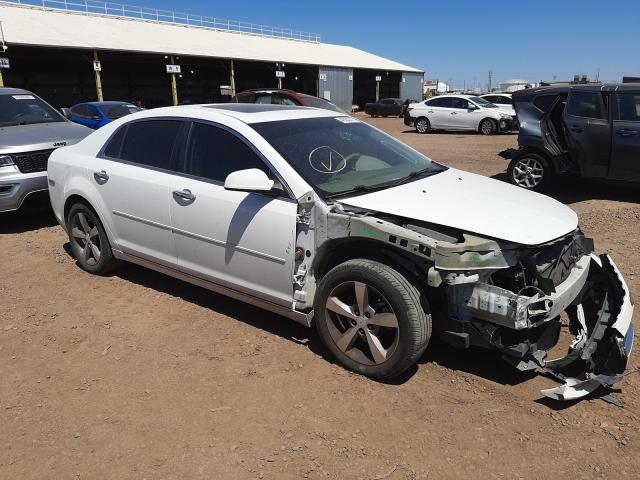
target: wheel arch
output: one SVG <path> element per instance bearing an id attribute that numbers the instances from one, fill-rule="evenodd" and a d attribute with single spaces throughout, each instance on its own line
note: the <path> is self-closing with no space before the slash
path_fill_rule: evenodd
<path id="1" fill-rule="evenodd" d="M 555 162 L 551 158 L 549 154 L 542 149 L 534 146 L 525 146 L 521 151 L 513 160 L 517 160 L 528 154 L 534 154 L 542 157 L 554 173 L 558 173 L 558 168 Z"/>
<path id="2" fill-rule="evenodd" d="M 426 285 L 426 278 L 428 267 L 425 263 L 422 269 L 419 264 L 420 260 L 386 242 L 364 238 L 342 238 L 329 240 L 322 245 L 315 257 L 313 263 L 313 270 L 316 281 L 320 281 L 324 275 L 336 266 L 349 260 L 360 258 L 375 260 L 397 270 L 418 286 Z"/>
<path id="3" fill-rule="evenodd" d="M 481 126 L 482 124 L 485 120 L 489 120 L 493 122 L 497 132 L 499 128 L 499 121 L 496 119 L 490 116 L 486 116 L 482 118 L 478 122 L 477 126 L 477 130 L 480 134 L 481 130 Z"/>

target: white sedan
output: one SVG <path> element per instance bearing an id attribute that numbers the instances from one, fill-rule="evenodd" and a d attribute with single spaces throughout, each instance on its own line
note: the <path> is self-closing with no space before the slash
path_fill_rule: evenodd
<path id="1" fill-rule="evenodd" d="M 76 145 L 54 151 L 49 162 L 48 181 L 54 214 L 68 233 L 70 246 L 80 268 L 101 275 L 128 261 L 278 313 L 315 328 L 329 353 L 344 367 L 378 380 L 400 375 L 419 361 L 434 331 L 457 348 L 476 346 L 501 350 L 504 358 L 521 370 L 562 368 L 581 359 L 563 389 L 546 392 L 556 398 L 611 383 L 624 371 L 633 339 L 632 306 L 626 285 L 609 255 L 593 255 L 593 242 L 580 232 L 575 212 L 555 200 L 505 183 L 440 165 L 383 132 L 350 116 L 327 110 L 276 105 L 228 104 L 161 108 L 132 114 L 105 126 Z M 562 310 L 580 313 L 569 316 L 578 338 L 565 360 L 554 365 L 545 362 L 546 353 L 557 342 Z M 105 299 L 96 291 L 96 302 Z"/>
<path id="2" fill-rule="evenodd" d="M 511 130 L 513 126 L 513 117 L 509 114 L 503 112 L 495 105 L 477 96 L 469 95 L 443 95 L 420 102 L 410 104 L 404 117 L 404 123 L 409 126 L 414 126 L 419 133 L 425 133 L 431 130 L 466 130 L 475 131 L 485 135 L 490 135 Z"/>

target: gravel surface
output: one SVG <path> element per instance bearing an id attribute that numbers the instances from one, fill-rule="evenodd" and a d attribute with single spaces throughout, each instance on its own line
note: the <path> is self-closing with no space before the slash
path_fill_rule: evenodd
<path id="1" fill-rule="evenodd" d="M 598 399 L 559 404 L 542 399 L 539 390 L 555 385 L 550 378 L 515 371 L 495 354 L 481 350 L 459 351 L 434 341 L 416 369 L 392 383 L 377 383 L 345 371 L 328 360 L 315 334 L 283 318 L 135 266 L 127 266 L 110 277 L 94 277 L 80 270 L 70 256 L 66 237 L 49 212 L 30 207 L 21 213 L 0 216 L 0 380 L 0 478 L 23 479 L 143 479 L 285 479 L 314 478 L 388 480 L 428 478 L 637 478 L 640 467 L 640 375 L 632 374 L 612 395 L 625 403 L 622 409 Z M 595 238 L 597 250 L 611 252 L 636 297 L 640 299 L 640 196 L 637 189 L 591 184 L 569 179 L 548 192 L 578 212 L 583 230 Z M 447 133 L 420 135 L 408 130 L 399 119 L 366 119 L 442 163 L 502 179 L 507 164 L 496 153 L 517 143 L 515 134 L 487 137 L 471 134 Z"/>

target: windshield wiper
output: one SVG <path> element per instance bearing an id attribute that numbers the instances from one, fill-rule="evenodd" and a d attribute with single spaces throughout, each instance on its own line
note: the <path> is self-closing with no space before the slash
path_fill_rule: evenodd
<path id="1" fill-rule="evenodd" d="M 431 166 L 415 171 L 411 172 L 405 176 L 385 184 L 388 187 L 400 185 L 419 176 L 422 176 L 426 174 L 432 175 L 440 172 L 445 170 L 443 169 L 435 169 Z"/>
<path id="2" fill-rule="evenodd" d="M 383 189 L 396 186 L 404 183 L 416 177 L 428 174 L 433 175 L 441 172 L 445 170 L 445 168 L 434 169 L 433 166 L 410 172 L 408 175 L 392 181 L 369 186 L 363 185 L 357 185 L 351 189 L 344 191 L 331 194 L 325 196 L 326 199 L 330 199 L 354 193 L 366 192 Z"/>

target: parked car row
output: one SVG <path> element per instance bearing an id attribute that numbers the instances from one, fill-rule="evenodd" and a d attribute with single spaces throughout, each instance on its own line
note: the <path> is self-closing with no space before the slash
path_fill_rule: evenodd
<path id="1" fill-rule="evenodd" d="M 410 104 L 404 116 L 404 123 L 408 126 L 414 127 L 419 133 L 426 133 L 432 130 L 460 130 L 475 131 L 485 135 L 489 135 L 512 130 L 516 124 L 516 115 L 512 110 L 501 108 L 481 97 L 470 95 L 442 95 L 423 101 Z"/>

